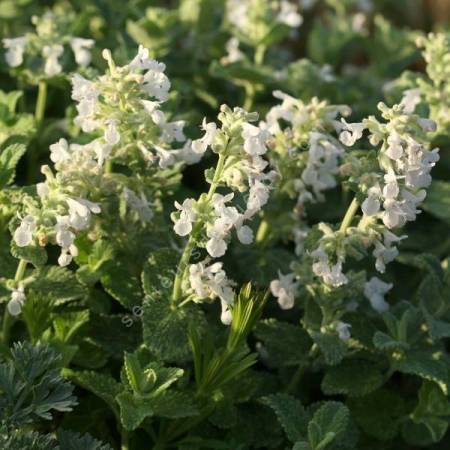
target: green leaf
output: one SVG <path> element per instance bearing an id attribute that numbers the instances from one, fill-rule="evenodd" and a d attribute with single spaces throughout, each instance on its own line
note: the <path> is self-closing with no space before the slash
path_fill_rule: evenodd
<path id="1" fill-rule="evenodd" d="M 103 400 L 107 404 L 117 417 L 119 417 L 119 412 L 116 400 L 116 396 L 121 393 L 124 389 L 122 385 L 109 375 L 97 372 L 89 371 L 76 371 L 69 369 L 64 369 L 63 374 L 64 376 L 83 388 L 91 392 L 95 395 Z"/>
<path id="2" fill-rule="evenodd" d="M 406 442 L 416 446 L 426 446 L 440 441 L 444 436 L 449 426 L 450 408 L 450 403 L 447 397 L 442 392 L 436 384 L 427 381 L 422 384 L 418 394 L 419 400 L 417 405 L 413 413 L 409 415 L 410 420 L 404 423 L 402 429 L 402 435 Z"/>
<path id="3" fill-rule="evenodd" d="M 427 196 L 425 201 L 423 205 L 424 210 L 436 217 L 447 222 L 450 222 L 450 182 L 446 181 L 434 180 L 431 185 L 427 191 Z"/>
<path id="4" fill-rule="evenodd" d="M 441 360 L 433 359 L 431 353 L 419 352 L 415 353 L 408 353 L 404 358 L 399 361 L 396 361 L 395 368 L 402 373 L 414 375 L 421 377 L 421 378 L 435 382 L 441 389 L 446 396 L 449 391 L 449 377 L 448 364 Z"/>
<path id="5" fill-rule="evenodd" d="M 26 151 L 25 139 L 20 137 L 12 137 L 3 143 L 0 155 L 0 189 L 2 189 L 13 182 L 15 177 L 15 169 L 20 159 Z"/>
<path id="6" fill-rule="evenodd" d="M 292 442 L 299 441 L 306 436 L 308 420 L 308 416 L 301 402 L 291 395 L 279 393 L 261 398 L 261 401 L 272 409 L 273 409 L 288 438 Z"/>
<path id="7" fill-rule="evenodd" d="M 321 450 L 325 448 L 329 448 L 327 445 L 342 437 L 349 423 L 349 411 L 346 406 L 339 402 L 326 402 L 318 409 L 311 420 L 308 425 L 308 439 L 312 450 Z"/>
<path id="8" fill-rule="evenodd" d="M 323 354 L 324 357 L 327 364 L 331 365 L 335 365 L 340 363 L 346 355 L 347 351 L 347 347 L 345 343 L 339 337 L 335 335 L 327 334 L 316 332 L 311 332 L 311 336 L 314 341 L 318 346 Z"/>
<path id="9" fill-rule="evenodd" d="M 398 341 L 394 339 L 386 333 L 379 331 L 377 331 L 374 335 L 373 339 L 373 343 L 378 350 L 385 351 L 407 350 L 409 347 L 408 343 Z"/>
<path id="10" fill-rule="evenodd" d="M 35 244 L 24 247 L 19 247 L 12 239 L 11 244 L 11 253 L 14 257 L 18 259 L 22 259 L 32 264 L 37 268 L 45 265 L 47 261 L 47 254 L 46 249 Z"/>
<path id="11" fill-rule="evenodd" d="M 383 377 L 381 372 L 374 363 L 360 359 L 351 359 L 342 361 L 339 365 L 327 369 L 326 373 L 322 381 L 322 390 L 325 394 L 330 395 L 343 394 L 351 396 L 360 396 L 365 395 L 379 388 L 383 382 Z"/>
<path id="12" fill-rule="evenodd" d="M 124 260 L 126 259 L 118 258 L 113 260 L 107 269 L 105 274 L 101 277 L 101 282 L 106 291 L 116 300 L 120 302 L 122 306 L 130 310 L 141 305 L 143 296 L 140 277 L 131 271 L 130 265 Z"/>
<path id="13" fill-rule="evenodd" d="M 393 439 L 398 433 L 400 424 L 404 416 L 408 411 L 404 401 L 397 393 L 386 389 L 380 389 L 362 397 L 358 397 L 350 398 L 348 403 L 353 419 L 366 434 L 380 440 L 385 441 Z"/>
<path id="14" fill-rule="evenodd" d="M 296 366 L 307 363 L 308 354 L 312 344 L 311 338 L 301 326 L 279 321 L 275 319 L 267 319 L 258 323 L 254 332 L 255 336 L 262 341 L 268 354 L 269 362 L 277 367 L 290 366 Z"/>
<path id="15" fill-rule="evenodd" d="M 59 445 L 61 450 L 112 450 L 112 447 L 97 440 L 88 434 L 81 435 L 81 434 L 69 431 L 63 430 L 58 430 L 57 435 Z"/>
<path id="16" fill-rule="evenodd" d="M 17 427 L 39 419 L 51 420 L 53 411 L 65 412 L 71 411 L 73 406 L 77 403 L 75 397 L 71 395 L 74 387 L 59 375 L 61 359 L 49 346 L 33 346 L 27 342 L 23 343 L 15 343 L 11 351 L 11 361 L 0 362 L 0 403 L 1 419 L 12 426 Z"/>
<path id="17" fill-rule="evenodd" d="M 139 427 L 139 426 L 145 418 L 153 416 L 154 412 L 151 402 L 145 401 L 145 403 L 142 399 L 135 397 L 131 392 L 123 392 L 116 396 L 116 400 L 120 407 L 120 416 L 121 422 L 125 429 L 131 431 Z"/>
<path id="18" fill-rule="evenodd" d="M 33 274 L 34 281 L 32 281 L 27 287 L 43 295 L 50 296 L 55 300 L 54 305 L 60 305 L 73 301 L 82 299 L 86 294 L 86 290 L 84 286 L 79 283 L 75 275 L 69 270 L 65 268 L 54 266 L 44 266 L 36 270 Z"/>

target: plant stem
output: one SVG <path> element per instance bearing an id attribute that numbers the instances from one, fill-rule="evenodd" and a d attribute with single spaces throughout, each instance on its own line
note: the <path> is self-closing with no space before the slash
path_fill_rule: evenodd
<path id="1" fill-rule="evenodd" d="M 7 308 L 5 308 L 4 313 L 2 328 L 2 341 L 5 346 L 9 346 L 10 333 L 12 326 L 14 322 L 14 318 L 10 314 Z M 27 261 L 21 259 L 16 270 L 14 280 L 17 286 L 21 280 L 22 280 L 26 270 L 27 265 Z"/>
<path id="2" fill-rule="evenodd" d="M 256 243 L 260 243 L 264 242 L 268 235 L 270 230 L 270 227 L 268 223 L 265 219 L 263 219 L 260 224 L 257 231 L 256 236 Z"/>
<path id="3" fill-rule="evenodd" d="M 123 428 L 121 430 L 121 450 L 129 450 L 129 436 L 128 431 Z"/>
<path id="4" fill-rule="evenodd" d="M 104 172 L 107 174 L 113 173 L 112 172 L 113 167 L 111 159 L 106 159 L 104 165 Z"/>
<path id="5" fill-rule="evenodd" d="M 191 233 L 187 244 L 180 259 L 174 281 L 172 297 L 172 306 L 175 307 L 182 294 L 182 283 L 187 271 L 192 252 L 194 248 L 198 233 L 200 232 L 204 224 L 200 221 L 194 227 Z M 225 153 L 220 153 L 213 179 L 206 197 L 206 201 L 210 202 L 218 186 L 221 177 L 225 162 Z"/>
<path id="6" fill-rule="evenodd" d="M 354 197 L 346 212 L 340 227 L 339 230 L 340 232 L 344 233 L 351 224 L 352 221 L 359 207 L 359 203 L 356 198 L 357 197 Z"/>
<path id="7" fill-rule="evenodd" d="M 265 45 L 261 45 L 261 44 L 256 47 L 256 48 L 254 56 L 254 61 L 257 66 L 263 65 L 265 53 L 267 48 Z"/>
<path id="8" fill-rule="evenodd" d="M 245 98 L 243 108 L 244 110 L 249 111 L 253 108 L 254 99 L 256 92 L 255 88 L 252 83 L 248 82 L 246 82 L 244 86 L 245 90 Z"/>
<path id="9" fill-rule="evenodd" d="M 35 110 L 35 119 L 38 126 L 40 125 L 43 120 L 45 116 L 45 112 L 47 93 L 47 84 L 45 80 L 40 80 L 38 86 L 38 93 Z"/>

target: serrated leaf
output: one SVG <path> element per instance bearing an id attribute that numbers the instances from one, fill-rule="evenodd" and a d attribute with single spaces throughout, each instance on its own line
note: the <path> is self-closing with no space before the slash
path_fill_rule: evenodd
<path id="1" fill-rule="evenodd" d="M 272 409 L 275 413 L 288 438 L 292 442 L 301 441 L 306 435 L 308 420 L 308 416 L 301 402 L 291 395 L 279 393 L 261 398 L 261 401 Z"/>
<path id="2" fill-rule="evenodd" d="M 402 434 L 406 442 L 416 446 L 427 446 L 433 443 L 439 442 L 444 436 L 449 426 L 450 406 L 449 400 L 435 384 L 431 382 L 424 382 L 419 391 L 419 401 L 413 413 L 409 415 L 410 420 L 404 423 L 402 429 Z"/>
<path id="3" fill-rule="evenodd" d="M 447 396 L 449 389 L 449 376 L 448 365 L 442 360 L 433 359 L 429 353 L 408 353 L 404 358 L 399 361 L 396 361 L 395 368 L 402 373 L 414 375 L 421 377 L 421 378 L 435 382 Z"/>
<path id="4" fill-rule="evenodd" d="M 392 440 L 398 434 L 399 428 L 404 415 L 408 413 L 408 409 L 403 399 L 395 392 L 385 389 L 380 389 L 362 397 L 349 398 L 348 404 L 353 418 L 366 434 L 382 441 Z"/>
<path id="5" fill-rule="evenodd" d="M 136 398 L 131 392 L 123 392 L 116 396 L 116 400 L 120 407 L 120 420 L 125 429 L 131 431 L 139 427 L 139 426 L 145 418 L 153 416 L 154 412 L 151 402 L 145 401 L 145 403 L 142 399 Z"/>
<path id="6" fill-rule="evenodd" d="M 74 432 L 63 430 L 58 430 L 57 435 L 59 445 L 61 450 L 112 450 L 112 447 L 99 441 L 95 439 L 87 433 L 83 435 Z"/>
<path id="7" fill-rule="evenodd" d="M 131 310 L 136 307 L 140 306 L 142 302 L 143 296 L 140 277 L 133 273 L 125 260 L 118 258 L 111 262 L 105 273 L 101 278 L 101 282 L 106 291 L 116 300 L 120 302 L 124 307 Z"/>
<path id="8" fill-rule="evenodd" d="M 328 444 L 340 438 L 342 434 L 344 434 L 349 422 L 349 410 L 345 405 L 339 402 L 326 402 L 318 409 L 311 420 L 308 425 L 308 439 L 312 450 L 320 450 L 328 448 Z"/>
<path id="9" fill-rule="evenodd" d="M 60 305 L 83 298 L 86 294 L 86 289 L 78 281 L 73 272 L 65 268 L 54 266 L 44 266 L 36 270 L 33 274 L 34 281 L 32 281 L 27 287 L 43 295 L 50 296 L 55 300 L 54 305 Z"/>
<path id="10" fill-rule="evenodd" d="M 317 332 L 312 332 L 311 336 L 315 343 L 317 344 L 324 356 L 326 363 L 330 365 L 334 365 L 338 364 L 342 361 L 345 356 L 347 352 L 347 347 L 345 343 L 338 336 L 334 335 L 321 333 Z"/>
<path id="11" fill-rule="evenodd" d="M 373 339 L 373 343 L 378 350 L 385 351 L 406 350 L 410 347 L 407 343 L 398 341 L 394 339 L 386 333 L 379 331 L 377 331 L 374 335 Z"/>
<path id="12" fill-rule="evenodd" d="M 19 161 L 26 151 L 26 146 L 23 138 L 16 138 L 16 142 L 14 144 L 11 137 L 9 142 L 4 143 L 4 147 L 1 151 L 0 156 L 0 189 L 2 189 L 13 182 L 15 177 L 15 169 Z"/>
<path id="13" fill-rule="evenodd" d="M 18 259 L 22 259 L 32 264 L 37 268 L 45 265 L 47 261 L 47 254 L 46 249 L 35 244 L 24 247 L 19 247 L 12 239 L 11 244 L 11 253 L 14 257 Z"/>
<path id="14" fill-rule="evenodd" d="M 278 367 L 287 366 L 295 366 L 306 363 L 308 358 L 308 353 L 312 345 L 312 341 L 310 337 L 300 325 L 295 325 L 285 322 L 281 322 L 274 319 L 268 319 L 258 323 L 254 332 L 255 336 L 262 341 L 268 354 L 269 362 Z"/>
<path id="15" fill-rule="evenodd" d="M 97 372 L 89 371 L 76 371 L 69 369 L 64 369 L 63 374 L 64 376 L 83 388 L 89 391 L 103 400 L 107 404 L 117 417 L 119 417 L 119 412 L 115 397 L 123 391 L 123 386 L 112 377 L 108 375 Z"/>
<path id="16" fill-rule="evenodd" d="M 379 388 L 383 382 L 383 377 L 381 371 L 372 363 L 368 361 L 356 359 L 345 360 L 338 365 L 327 369 L 326 373 L 322 381 L 322 390 L 325 394 L 330 395 L 343 394 L 351 396 L 358 396 L 365 395 Z"/>

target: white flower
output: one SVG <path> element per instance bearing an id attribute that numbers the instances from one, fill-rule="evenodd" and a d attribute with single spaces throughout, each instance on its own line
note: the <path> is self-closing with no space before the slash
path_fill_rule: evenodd
<path id="1" fill-rule="evenodd" d="M 75 234 L 69 230 L 70 224 L 70 220 L 69 216 L 58 216 L 56 217 L 57 223 L 54 228 L 56 232 L 56 241 L 58 245 L 64 248 L 70 247 L 73 243 L 75 238 Z"/>
<path id="2" fill-rule="evenodd" d="M 194 209 L 195 203 L 194 199 L 185 199 L 182 205 L 175 201 L 175 207 L 181 212 L 177 220 L 175 220 L 174 229 L 175 233 L 181 236 L 185 236 L 189 234 L 192 230 L 192 224 L 196 219 L 197 215 Z"/>
<path id="3" fill-rule="evenodd" d="M 350 331 L 351 325 L 347 323 L 341 321 L 337 321 L 335 325 L 336 330 L 338 334 L 339 339 L 346 341 L 350 339 L 351 335 Z"/>
<path id="4" fill-rule="evenodd" d="M 27 246 L 32 243 L 33 237 L 33 233 L 36 227 L 35 220 L 31 215 L 28 215 L 23 218 L 19 227 L 15 231 L 13 237 L 15 242 L 19 247 L 23 247 Z"/>
<path id="5" fill-rule="evenodd" d="M 405 114 L 411 114 L 415 111 L 416 107 L 421 101 L 421 91 L 419 88 L 415 88 L 404 91 L 402 99 L 400 105 L 402 107 Z"/>
<path id="6" fill-rule="evenodd" d="M 237 236 L 240 242 L 245 245 L 248 245 L 252 243 L 254 238 L 253 230 L 248 226 L 247 225 L 243 225 L 237 229 Z"/>
<path id="7" fill-rule="evenodd" d="M 388 157 L 394 160 L 397 160 L 401 158 L 403 154 L 403 145 L 402 147 L 403 141 L 400 136 L 397 132 L 394 131 L 388 136 L 387 140 L 388 146 L 385 152 Z"/>
<path id="8" fill-rule="evenodd" d="M 59 266 L 64 267 L 68 265 L 72 262 L 73 257 L 76 257 L 78 254 L 78 250 L 76 246 L 72 244 L 67 248 L 63 248 L 61 249 L 61 253 L 58 259 L 58 262 Z"/>
<path id="9" fill-rule="evenodd" d="M 227 305 L 233 304 L 234 296 L 233 283 L 227 278 L 223 269 L 223 265 L 220 261 L 207 267 L 208 260 L 199 263 L 190 265 L 189 270 L 189 280 L 191 287 L 196 295 L 200 300 L 209 298 L 213 299 L 217 297 Z"/>
<path id="10" fill-rule="evenodd" d="M 239 39 L 235 37 L 231 37 L 227 42 L 226 41 L 225 48 L 227 52 L 227 55 L 221 59 L 222 64 L 229 64 L 237 62 L 243 59 L 244 59 L 244 55 L 239 49 Z"/>
<path id="11" fill-rule="evenodd" d="M 270 289 L 272 293 L 277 299 L 278 303 L 283 310 L 291 309 L 294 305 L 295 297 L 298 288 L 298 284 L 295 280 L 295 274 L 291 273 L 284 276 L 280 271 L 278 272 L 279 278 L 276 280 L 272 280 L 270 284 Z"/>
<path id="12" fill-rule="evenodd" d="M 267 150 L 266 143 L 269 136 L 268 131 L 255 126 L 248 123 L 242 123 L 242 137 L 244 140 L 244 149 L 248 154 L 253 156 L 257 155 L 261 155 L 265 154 Z"/>
<path id="13" fill-rule="evenodd" d="M 347 146 L 353 146 L 357 140 L 358 140 L 362 137 L 364 129 L 366 127 L 364 123 L 347 123 L 342 117 L 341 121 L 344 125 L 339 138 L 342 143 Z"/>
<path id="14" fill-rule="evenodd" d="M 171 84 L 168 78 L 164 73 L 165 67 L 163 64 L 155 62 L 154 67 L 146 72 L 143 77 L 143 82 L 141 86 L 143 91 L 150 96 L 155 98 L 160 101 L 166 101 L 170 95 L 168 93 L 170 89 Z"/>
<path id="15" fill-rule="evenodd" d="M 45 45 L 42 51 L 42 54 L 45 59 L 44 71 L 46 75 L 50 76 L 54 76 L 62 72 L 62 67 L 59 63 L 58 58 L 63 54 L 64 50 L 62 45 L 57 44 L 55 45 Z"/>
<path id="16" fill-rule="evenodd" d="M 91 202 L 85 199 L 79 199 L 81 198 L 74 199 L 68 198 L 66 201 L 69 207 L 69 222 L 71 226 L 77 230 L 82 230 L 88 227 L 90 221 L 91 213 L 97 214 L 101 212 L 100 206 L 96 203 Z"/>
<path id="17" fill-rule="evenodd" d="M 296 6 L 287 0 L 281 0 L 280 5 L 280 10 L 277 18 L 279 22 L 283 23 L 288 26 L 294 28 L 298 27 L 302 24 L 303 20 L 302 16 L 299 14 Z"/>
<path id="18" fill-rule="evenodd" d="M 62 138 L 56 143 L 49 145 L 50 153 L 50 158 L 52 162 L 56 163 L 65 161 L 71 159 L 71 155 L 69 149 L 69 145 L 66 139 Z"/>
<path id="19" fill-rule="evenodd" d="M 112 145 L 110 146 L 117 144 L 120 140 L 120 134 L 117 129 L 116 125 L 116 121 L 112 120 L 107 121 L 107 126 L 104 132 L 104 138 L 107 144 Z"/>
<path id="20" fill-rule="evenodd" d="M 94 40 L 74 37 L 70 41 L 70 45 L 74 53 L 76 63 L 84 67 L 89 65 L 91 61 L 91 54 L 90 49 L 94 46 L 95 42 Z"/>
<path id="21" fill-rule="evenodd" d="M 5 57 L 7 64 L 11 67 L 16 67 L 20 66 L 23 62 L 23 57 L 25 49 L 27 42 L 27 38 L 25 36 L 9 39 L 6 38 L 2 40 L 4 46 L 7 50 Z"/>
<path id="22" fill-rule="evenodd" d="M 140 197 L 139 197 L 131 190 L 125 187 L 123 192 L 126 203 L 130 206 L 131 209 L 135 211 L 138 215 L 140 220 L 144 223 L 148 222 L 152 219 L 154 214 L 150 207 L 150 203 L 144 193 L 142 191 Z"/>
<path id="23" fill-rule="evenodd" d="M 205 152 L 208 146 L 212 145 L 218 132 L 216 123 L 212 122 L 208 123 L 206 122 L 206 118 L 204 118 L 202 124 L 202 128 L 205 132 L 204 136 L 200 139 L 192 141 L 192 149 L 195 153 L 202 154 Z"/>
<path id="24" fill-rule="evenodd" d="M 383 235 L 383 242 L 379 241 L 375 241 L 375 248 L 373 252 L 373 255 L 376 259 L 375 267 L 379 272 L 384 273 L 386 265 L 391 262 L 397 257 L 399 253 L 397 248 L 392 245 L 406 238 L 408 236 L 404 235 L 399 237 L 387 230 L 384 230 Z"/>
<path id="25" fill-rule="evenodd" d="M 381 194 L 379 186 L 372 186 L 368 191 L 368 197 L 362 202 L 361 208 L 364 214 L 368 216 L 372 216 L 378 213 L 380 209 L 380 198 Z"/>
<path id="26" fill-rule="evenodd" d="M 342 271 L 342 261 L 338 260 L 336 264 L 330 265 L 329 259 L 327 254 L 323 248 L 320 246 L 310 254 L 313 259 L 318 260 L 313 263 L 312 267 L 314 274 L 323 279 L 324 283 L 334 287 L 338 287 L 343 285 L 347 283 L 348 279 Z"/>
<path id="27" fill-rule="evenodd" d="M 232 314 L 228 303 L 227 303 L 223 300 L 221 300 L 221 314 L 220 318 L 222 323 L 225 325 L 230 325 L 232 321 Z"/>
<path id="28" fill-rule="evenodd" d="M 247 208 L 249 215 L 253 215 L 263 207 L 267 202 L 269 198 L 269 187 L 265 185 L 265 184 L 258 180 L 254 180 L 250 186 L 248 199 L 247 202 Z"/>
<path id="29" fill-rule="evenodd" d="M 23 286 L 19 286 L 17 289 L 13 289 L 10 300 L 8 303 L 7 307 L 8 311 L 12 316 L 16 316 L 20 314 L 24 303 L 26 299 Z"/>
<path id="30" fill-rule="evenodd" d="M 392 283 L 385 283 L 380 279 L 376 277 L 372 277 L 369 282 L 366 282 L 364 288 L 364 293 L 365 297 L 369 300 L 371 305 L 374 310 L 380 313 L 387 311 L 389 308 L 389 304 L 385 301 L 384 297 L 387 292 L 392 289 L 393 285 Z"/>

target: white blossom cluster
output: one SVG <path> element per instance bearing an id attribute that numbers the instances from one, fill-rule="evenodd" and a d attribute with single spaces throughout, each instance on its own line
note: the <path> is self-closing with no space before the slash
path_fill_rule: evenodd
<path id="1" fill-rule="evenodd" d="M 184 139 L 182 128 L 183 124 L 166 122 L 164 113 L 158 109 L 159 103 L 144 99 L 149 96 L 159 99 L 167 98 L 170 83 L 163 71 L 163 65 L 147 58 L 148 52 L 141 47 L 135 59 L 125 68 L 111 67 L 112 75 L 101 77 L 99 81 L 90 81 L 78 75 L 73 78 L 73 98 L 79 102 L 77 106 L 79 114 L 76 120 L 84 131 L 103 130 L 101 136 L 84 145 L 70 144 L 63 138 L 50 146 L 50 158 L 54 165 L 54 172 L 47 166 L 42 166 L 41 171 L 47 179 L 36 186 L 37 197 L 25 196 L 18 227 L 14 231 L 13 238 L 18 247 L 37 245 L 44 247 L 48 242 L 62 247 L 58 262 L 60 266 L 67 266 L 78 253 L 75 240 L 78 235 L 91 229 L 93 217 L 101 212 L 101 205 L 92 199 L 101 200 L 103 194 L 117 188 L 106 175 L 105 160 L 114 155 L 114 149 L 120 150 L 122 144 L 131 146 L 139 138 L 134 131 L 127 131 L 126 122 L 141 126 L 143 136 L 157 128 L 159 135 L 154 138 L 168 143 Z M 150 221 L 153 215 L 151 205 L 144 192 L 135 192 L 129 187 L 119 188 L 127 208 L 143 223 Z M 117 96 L 124 93 L 129 94 L 124 104 Z M 153 130 L 149 130 L 145 117 L 150 118 Z M 165 167 L 163 163 L 166 159 L 160 157 L 159 167 Z M 118 84 L 121 79 L 124 84 L 120 91 Z M 110 66 L 114 64 L 106 51 Z M 152 109 L 153 119 L 147 110 Z M 159 126 L 154 122 L 159 118 Z M 146 73 L 140 74 L 144 67 Z M 166 152 L 161 146 L 161 152 Z"/>
<path id="2" fill-rule="evenodd" d="M 299 12 L 299 5 L 287 0 L 227 0 L 226 5 L 226 17 L 232 28 L 241 39 L 251 42 L 254 45 L 258 45 L 270 32 L 276 25 L 280 25 L 294 29 L 302 25 L 303 19 Z"/>
<path id="3" fill-rule="evenodd" d="M 129 64 L 120 67 L 115 65 L 109 50 L 104 50 L 103 55 L 109 65 L 109 72 L 95 80 L 89 80 L 77 74 L 72 79 L 73 88 L 72 97 L 77 103 L 78 114 L 74 121 L 85 132 L 101 132 L 102 136 L 96 141 L 99 165 L 109 158 L 126 158 L 134 155 L 151 165 L 157 161 L 160 168 L 166 168 L 179 161 L 194 162 L 198 160 L 198 156 L 192 152 L 190 142 L 186 142 L 184 146 L 178 149 L 172 149 L 172 143 L 184 143 L 186 139 L 183 131 L 184 121 L 168 121 L 167 116 L 159 107 L 169 98 L 170 81 L 165 74 L 165 65 L 150 58 L 148 50 L 140 46 L 137 55 Z"/>
<path id="4" fill-rule="evenodd" d="M 274 137 L 274 145 L 269 155 L 272 164 L 281 175 L 280 180 L 282 184 L 280 188 L 297 197 L 297 202 L 302 205 L 308 202 L 324 201 L 323 191 L 336 186 L 336 178 L 344 151 L 343 145 L 332 135 L 341 130 L 342 125 L 337 119 L 339 115 L 346 116 L 351 112 L 349 107 L 342 105 L 329 105 L 324 101 L 320 101 L 314 97 L 308 104 L 279 91 L 275 91 L 274 96 L 282 101 L 271 109 L 266 116 L 266 125 L 268 130 Z"/>
<path id="5" fill-rule="evenodd" d="M 41 59 L 42 73 L 48 77 L 53 77 L 63 72 L 63 68 L 61 60 L 65 52 L 66 45 L 70 48 L 76 63 L 81 67 L 85 67 L 89 65 L 91 61 L 91 50 L 95 43 L 95 40 L 73 36 L 68 33 L 70 15 L 48 11 L 41 17 L 33 16 L 32 22 L 35 26 L 35 33 L 28 33 L 23 36 L 12 38 L 4 38 L 2 42 L 6 50 L 5 58 L 8 65 L 13 68 L 19 67 L 23 65 L 26 57 L 37 57 Z"/>
<path id="6" fill-rule="evenodd" d="M 250 114 L 239 108 L 232 109 L 222 105 L 219 120 L 223 123 L 220 128 L 214 123 L 203 122 L 204 137 L 192 142 L 192 150 L 201 155 L 210 147 L 214 152 L 219 154 L 219 161 L 212 179 L 207 179 L 211 186 L 208 194 L 204 194 L 197 200 L 188 198 L 181 204 L 175 203 L 177 210 L 172 216 L 175 232 L 181 236 L 190 236 L 197 246 L 205 247 L 210 257 L 219 258 L 225 254 L 232 231 L 234 230 L 240 242 L 247 245 L 253 242 L 253 231 L 245 222 L 253 218 L 268 201 L 270 186 L 275 174 L 267 171 L 268 163 L 263 157 L 267 151 L 267 142 L 270 136 L 266 130 L 252 124 L 258 117 L 254 114 Z M 226 315 L 226 307 L 233 299 L 232 283 L 227 279 L 220 263 L 214 263 L 208 267 L 206 261 L 191 266 L 189 272 L 190 287 L 199 299 L 220 297 L 224 311 L 223 320 Z M 242 192 L 246 201 L 244 209 L 229 203 L 235 198 L 235 192 Z M 233 192 L 224 195 L 214 191 L 219 185 L 230 188 Z"/>
<path id="7" fill-rule="evenodd" d="M 389 229 L 401 227 L 408 221 L 414 221 L 420 210 L 416 209 L 426 196 L 425 188 L 430 185 L 431 181 L 430 171 L 439 159 L 438 149 L 429 150 L 429 140 L 427 133 L 435 131 L 436 125 L 432 120 L 421 118 L 413 113 L 417 102 L 414 97 L 408 94 L 399 105 L 389 108 L 381 102 L 378 107 L 387 123 L 382 123 L 373 117 L 356 124 L 345 124 L 345 129 L 341 135 L 341 140 L 347 145 L 353 145 L 355 141 L 361 137 L 364 129 L 369 129 L 369 142 L 374 146 L 381 145 L 378 158 L 381 172 L 374 177 L 375 181 L 367 190 L 367 196 L 361 206 L 364 215 L 381 219 L 384 225 Z"/>

